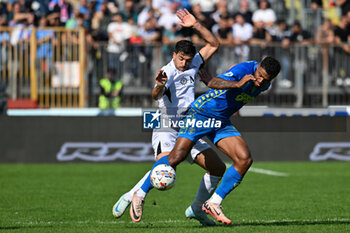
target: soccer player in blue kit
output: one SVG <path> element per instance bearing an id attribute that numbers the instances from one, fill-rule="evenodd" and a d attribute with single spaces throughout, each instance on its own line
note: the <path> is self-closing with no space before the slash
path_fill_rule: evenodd
<path id="1" fill-rule="evenodd" d="M 207 93 L 203 94 L 194 101 L 188 111 L 184 120 L 186 126 L 181 128 L 173 150 L 168 155 L 161 158 L 154 164 L 153 168 L 160 164 L 168 164 L 174 168 L 183 161 L 195 142 L 201 138 L 206 136 L 222 151 L 233 160 L 233 165 L 226 170 L 221 183 L 212 196 L 202 205 L 202 210 L 211 215 L 218 221 L 227 224 L 231 224 L 231 220 L 224 215 L 221 208 L 221 203 L 226 196 L 236 187 L 241 183 L 243 177 L 251 165 L 253 161 L 247 145 L 239 132 L 235 129 L 230 121 L 230 117 L 241 108 L 261 93 L 269 88 L 271 82 L 278 74 L 281 68 L 280 64 L 275 58 L 267 56 L 259 63 L 256 61 L 250 61 L 241 63 L 234 66 L 224 73 L 216 77 L 210 78 L 208 74 L 204 72 L 199 73 L 203 79 L 207 80 L 209 89 Z M 144 191 L 150 189 L 152 186 L 148 178 L 141 187 Z M 210 121 L 206 128 L 202 123 Z"/>

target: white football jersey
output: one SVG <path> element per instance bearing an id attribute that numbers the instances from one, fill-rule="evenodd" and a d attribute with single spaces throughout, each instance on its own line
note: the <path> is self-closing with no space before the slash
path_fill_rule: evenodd
<path id="1" fill-rule="evenodd" d="M 167 88 L 164 94 L 158 101 L 161 112 L 170 115 L 174 116 L 183 113 L 191 104 L 195 98 L 195 79 L 200 67 L 203 63 L 203 59 L 199 53 L 196 53 L 190 65 L 188 70 L 182 72 L 176 69 L 173 59 L 166 65 L 161 68 L 167 75 L 168 80 L 165 86 Z"/>

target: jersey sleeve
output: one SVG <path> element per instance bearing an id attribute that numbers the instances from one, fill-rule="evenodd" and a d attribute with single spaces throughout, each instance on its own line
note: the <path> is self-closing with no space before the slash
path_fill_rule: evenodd
<path id="1" fill-rule="evenodd" d="M 197 52 L 192 60 L 191 67 L 194 67 L 199 69 L 202 64 L 204 63 L 204 61 L 202 57 L 199 52 Z"/>
<path id="2" fill-rule="evenodd" d="M 221 78 L 225 80 L 232 81 L 239 81 L 239 80 L 238 76 L 234 74 L 234 70 L 233 68 L 235 67 L 230 68 L 227 72 L 226 70 L 226 72 L 219 75 L 217 77 Z"/>

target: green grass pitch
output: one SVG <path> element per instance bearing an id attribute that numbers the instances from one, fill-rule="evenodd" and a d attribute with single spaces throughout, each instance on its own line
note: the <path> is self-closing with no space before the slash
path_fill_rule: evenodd
<path id="1" fill-rule="evenodd" d="M 120 219 L 114 219 L 111 212 L 113 205 L 120 195 L 129 190 L 147 170 L 151 167 L 151 163 L 134 164 L 130 163 L 88 164 L 35 164 L 31 165 L 13 164 L 0 164 L 0 232 L 139 232 L 261 232 L 350 232 L 350 163 L 342 162 L 324 162 L 320 163 L 304 162 L 293 163 L 289 162 L 260 163 L 255 162 L 252 170 L 247 173 L 241 185 L 226 198 L 223 203 L 224 212 L 232 221 L 232 226 L 202 227 L 197 221 L 185 219 L 184 212 L 191 203 L 197 191 L 198 185 L 203 174 L 203 170 L 197 166 L 184 163 L 177 168 L 177 182 L 174 188 L 164 192 L 152 190 L 145 201 L 143 220 L 139 223 L 133 223 L 130 218 L 128 210 Z M 261 173 L 260 172 L 272 171 L 284 173 L 275 175 Z"/>

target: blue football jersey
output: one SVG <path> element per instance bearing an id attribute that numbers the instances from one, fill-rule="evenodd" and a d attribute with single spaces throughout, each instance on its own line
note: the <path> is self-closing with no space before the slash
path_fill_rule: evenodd
<path id="1" fill-rule="evenodd" d="M 246 85 L 241 88 L 235 88 L 222 90 L 216 89 L 210 89 L 204 94 L 200 96 L 192 103 L 191 107 L 200 113 L 206 116 L 210 117 L 214 117 L 218 119 L 226 119 L 256 97 L 263 91 L 267 90 L 270 86 L 270 83 L 264 85 L 260 87 L 255 86 L 253 81 L 249 81 Z M 254 75 L 258 65 L 258 61 L 248 61 L 236 65 L 232 67 L 224 73 L 217 76 L 218 77 L 226 80 L 233 81 L 237 81 L 241 80 L 244 76 L 249 74 Z"/>

